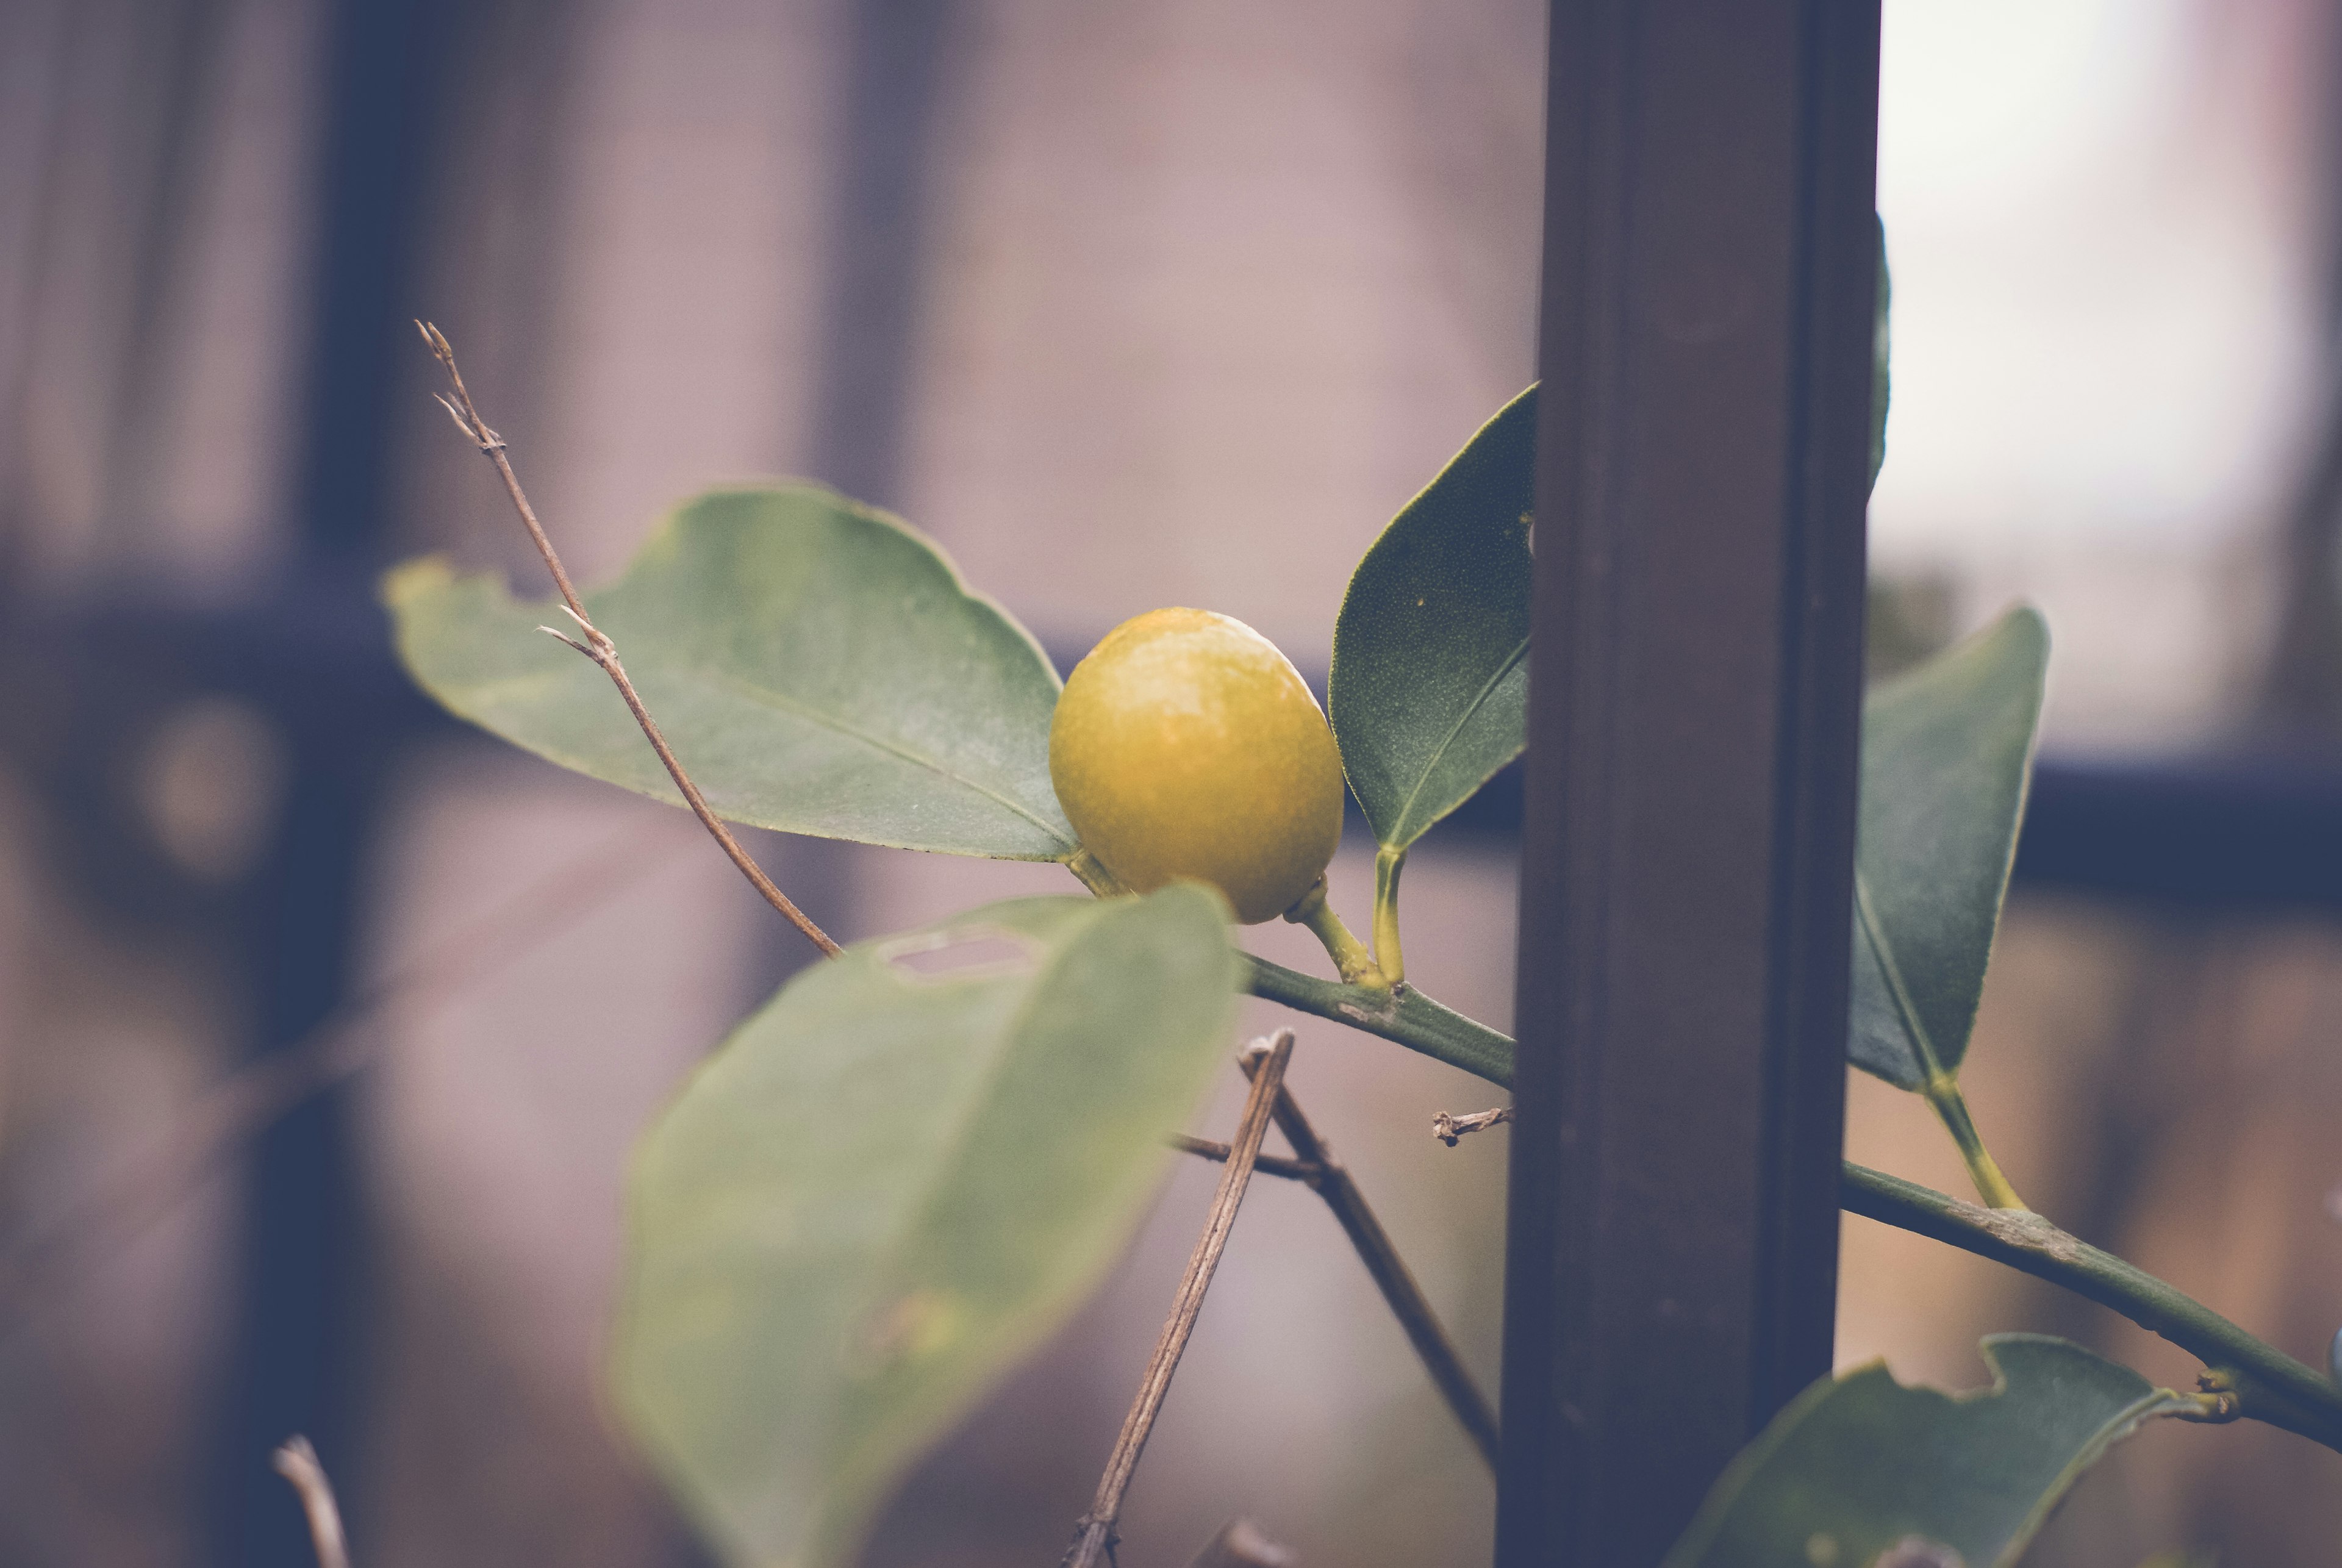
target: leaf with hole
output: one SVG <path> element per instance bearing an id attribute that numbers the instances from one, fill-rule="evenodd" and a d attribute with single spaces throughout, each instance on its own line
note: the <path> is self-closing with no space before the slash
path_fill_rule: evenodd
<path id="1" fill-rule="evenodd" d="M 1401 851 L 1475 793 L 1524 748 L 1536 394 L 1533 386 L 1499 411 L 1387 527 L 1356 566 L 1337 619 L 1328 684 L 1328 711 L 1347 777 L 1380 845 Z"/>
<path id="2" fill-rule="evenodd" d="M 1879 1362 L 1816 1383 L 1787 1406 L 1727 1468 L 1662 1568 L 2004 1568 L 2014 1563 L 2067 1490 L 2116 1443 L 2150 1419 L 2196 1411 L 2196 1398 L 2153 1387 L 2135 1373 L 2066 1341 L 2013 1333 L 1987 1338 L 1980 1348 L 1997 1380 L 1993 1387 L 1957 1395 L 1898 1383 Z"/>
<path id="3" fill-rule="evenodd" d="M 1075 1310 L 1127 1242 L 1161 1178 L 1166 1146 L 1228 1057 L 1238 966 L 1222 900 L 1202 886 L 1180 883 L 1143 899 L 1035 898 L 992 904 L 906 936 L 859 944 L 804 972 L 714 1054 L 641 1142 L 632 1175 L 616 1379 L 626 1425 L 725 1561 L 739 1564 L 848 1565 L 883 1499 L 913 1463 Z"/>
<path id="4" fill-rule="evenodd" d="M 1076 847 L 1047 774 L 1046 735 L 1060 682 L 1036 641 L 998 605 L 968 589 L 939 550 L 906 524 L 812 484 L 714 491 L 686 503 L 663 521 L 620 580 L 586 599 L 673 749 L 718 815 L 753 825 L 885 845 L 1012 859 L 1064 859 Z M 609 681 L 596 666 L 535 629 L 568 624 L 556 603 L 516 603 L 493 574 L 457 578 L 445 561 L 432 557 L 399 567 L 385 582 L 401 655 L 415 680 L 452 712 L 566 767 L 674 803 L 681 799 Z"/>
<path id="5" fill-rule="evenodd" d="M 1855 1064 L 1905 1089 L 1921 1089 L 1933 1077 L 1957 1075 L 1971 1034 L 2017 840 L 2031 769 L 2048 653 L 2047 629 L 2037 611 L 2019 605 L 1990 628 L 1874 690 L 1865 705 L 1862 751 L 1849 1054 Z"/>

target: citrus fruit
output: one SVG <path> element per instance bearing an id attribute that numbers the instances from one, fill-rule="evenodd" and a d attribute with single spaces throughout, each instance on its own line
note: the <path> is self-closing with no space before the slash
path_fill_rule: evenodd
<path id="1" fill-rule="evenodd" d="M 1217 886 L 1246 924 L 1274 919 L 1306 894 L 1328 864 L 1340 836 L 1345 786 L 1339 754 L 1322 711 L 1291 664 L 1274 644 L 1240 621 L 1201 609 L 1165 608 L 1141 614 L 1115 628 L 1075 667 L 1056 708 L 1050 737 L 1050 767 L 1056 795 L 1086 849 L 1131 890 L 1146 893 L 1183 876 Z"/>

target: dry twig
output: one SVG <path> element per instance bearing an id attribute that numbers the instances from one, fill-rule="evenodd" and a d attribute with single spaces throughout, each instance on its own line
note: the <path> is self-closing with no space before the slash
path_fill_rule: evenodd
<path id="1" fill-rule="evenodd" d="M 1294 1045 L 1294 1033 L 1281 1029 L 1266 1048 L 1256 1046 L 1245 1063 L 1253 1084 L 1202 1233 L 1183 1276 L 1169 1315 L 1101 1478 L 1090 1511 L 1078 1522 L 1076 1536 L 1063 1561 L 1063 1568 L 1096 1568 L 1101 1560 L 1112 1562 L 1116 1521 L 1125 1494 L 1192 1331 L 1256 1161 Z"/>
<path id="2" fill-rule="evenodd" d="M 454 396 L 435 394 L 465 434 L 492 461 L 521 520 L 551 574 L 569 615 L 582 634 L 582 641 L 550 627 L 539 627 L 594 663 L 611 679 L 646 737 L 694 814 L 755 889 L 826 956 L 836 956 L 840 947 L 778 888 L 748 854 L 708 805 L 662 735 L 623 667 L 613 641 L 592 623 L 554 547 L 525 494 L 508 458 L 504 440 L 480 417 L 460 374 L 450 344 L 435 326 L 417 320 L 416 326 L 449 376 Z"/>
<path id="3" fill-rule="evenodd" d="M 1255 1173 L 1298 1181 L 1315 1189 L 1325 1175 L 1322 1167 L 1296 1160 L 1262 1154 L 1255 1161 Z M 1224 1163 L 1231 1157 L 1232 1150 L 1228 1144 L 1180 1134 L 1168 1140 L 1171 1148 L 1215 1162 Z"/>
<path id="4" fill-rule="evenodd" d="M 342 1521 L 332 1486 L 313 1445 L 305 1436 L 296 1435 L 274 1453 L 274 1467 L 295 1489 L 305 1513 L 319 1568 L 348 1568 L 348 1559 Z"/>
<path id="5" fill-rule="evenodd" d="M 1459 1116 L 1442 1112 L 1434 1117 L 1433 1136 L 1451 1147 L 1456 1146 L 1463 1136 L 1516 1120 L 1513 1108 L 1506 1106 Z"/>
<path id="6" fill-rule="evenodd" d="M 1492 1470 L 1497 1465 L 1497 1419 L 1400 1255 L 1350 1174 L 1305 1116 L 1289 1088 L 1280 1087 L 1273 1107 L 1274 1119 L 1299 1161 L 1321 1173 L 1312 1184 L 1330 1207 L 1454 1414 Z M 1243 1065 L 1249 1075 L 1258 1072 L 1258 1056 L 1248 1055 Z"/>
<path id="7" fill-rule="evenodd" d="M 1301 1182 L 1324 1196 L 1336 1215 L 1457 1420 L 1492 1469 L 1496 1463 L 1496 1422 L 1491 1409 L 1347 1171 L 1338 1164 L 1263 1155 L 1256 1160 L 1256 1171 Z M 1232 1153 L 1228 1144 L 1180 1134 L 1170 1140 L 1174 1148 L 1208 1160 L 1226 1161 Z M 1331 1159 L 1323 1143 L 1316 1144 L 1319 1159 Z M 1289 1091 L 1280 1097 L 1280 1106 L 1290 1101 Z"/>
<path id="8" fill-rule="evenodd" d="M 383 1039 L 380 1014 L 393 1002 L 444 997 L 523 955 L 603 907 L 606 900 L 663 858 L 671 848 L 666 834 L 633 829 L 616 836 L 598 852 L 540 879 L 353 997 L 301 1040 L 228 1075 L 207 1090 L 173 1125 L 165 1140 L 59 1221 L 0 1246 L 0 1335 L 22 1327 L 61 1289 L 82 1279 L 200 1187 L 198 1179 L 226 1154 L 308 1098 L 361 1072 L 376 1059 Z"/>

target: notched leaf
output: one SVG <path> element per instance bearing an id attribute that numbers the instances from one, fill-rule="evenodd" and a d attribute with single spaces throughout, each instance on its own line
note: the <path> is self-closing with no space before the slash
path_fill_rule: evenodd
<path id="1" fill-rule="evenodd" d="M 2067 1342 L 2037 1335 L 1998 1335 L 1983 1341 L 1982 1354 L 1996 1376 L 1992 1387 L 1958 1394 L 1898 1383 L 1878 1362 L 1820 1382 L 1792 1402 L 1726 1469 L 1664 1568 L 2010 1568 L 2075 1482 L 2113 1445 L 2151 1418 L 2197 1412 L 2198 1403 Z"/>

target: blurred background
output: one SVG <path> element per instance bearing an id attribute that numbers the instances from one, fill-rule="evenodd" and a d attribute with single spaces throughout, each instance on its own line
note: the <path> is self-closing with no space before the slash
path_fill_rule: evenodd
<path id="1" fill-rule="evenodd" d="M 815 476 L 908 515 L 1068 662 L 1125 615 L 1176 602 L 1242 616 L 1320 675 L 1347 571 L 1386 519 L 1532 371 L 1543 68 L 1536 0 L 1199 0 L 1116 8 L 1030 0 L 0 0 L 0 1563 L 206 1568 L 305 1563 L 308 1545 L 267 1453 L 306 1430 L 341 1484 L 362 1568 L 539 1561 L 626 1568 L 706 1561 L 606 1422 L 599 1393 L 628 1144 L 689 1065 L 806 956 L 681 814 L 556 771 L 435 716 L 391 665 L 371 583 L 388 563 L 433 549 L 540 580 L 490 472 L 437 412 L 409 316 L 438 320 L 578 575 L 614 574 L 660 509 L 704 484 L 777 472 Z M 2342 1319 L 2342 8 L 2322 0 L 1887 0 L 1879 192 L 1895 272 L 1895 407 L 1874 514 L 1874 667 L 1889 669 L 2031 596 L 2057 635 L 2043 775 L 1966 1084 L 2000 1161 L 2032 1203 L 2316 1363 Z M 1321 1204 L 1272 1182 L 1255 1188 L 1124 1518 L 1129 1568 L 1173 1568 L 1239 1513 L 1324 1566 L 1486 1561 L 1491 1489 Z M 870 1550 L 876 1566 L 1050 1560 L 1086 1505 L 1200 1218 L 1212 1173 L 1179 1169 L 1116 1281 L 916 1475 Z M 1295 1080 L 1493 1387 L 1505 1134 L 1440 1147 L 1428 1119 L 1492 1103 L 1462 1074 L 1327 1027 L 1304 1028 Z M 2342 1459 L 2268 1429 L 2163 1426 L 2085 1483 L 2032 1561 L 2115 1568 L 2181 1546 L 2236 1565 L 2327 1562 L 2342 1532 Z M 2057 1331 L 2184 1383 L 2193 1363 L 2097 1309 L 1929 1243 L 1847 1221 L 1839 1356 L 1966 1387 L 1983 1332 Z M 1426 841 L 1408 876 L 1410 969 L 1436 995 L 1500 1025 L 1510 1016 L 1515 857 L 1502 793 Z M 816 917 L 847 939 L 1065 882 L 1055 871 L 766 839 L 751 845 Z M 1924 1106 L 1857 1077 L 1849 1153 L 1952 1192 L 1965 1178 Z M 1358 918 L 1372 867 L 1346 854 L 1334 899 Z M 1262 950 L 1310 963 L 1282 926 Z"/>

